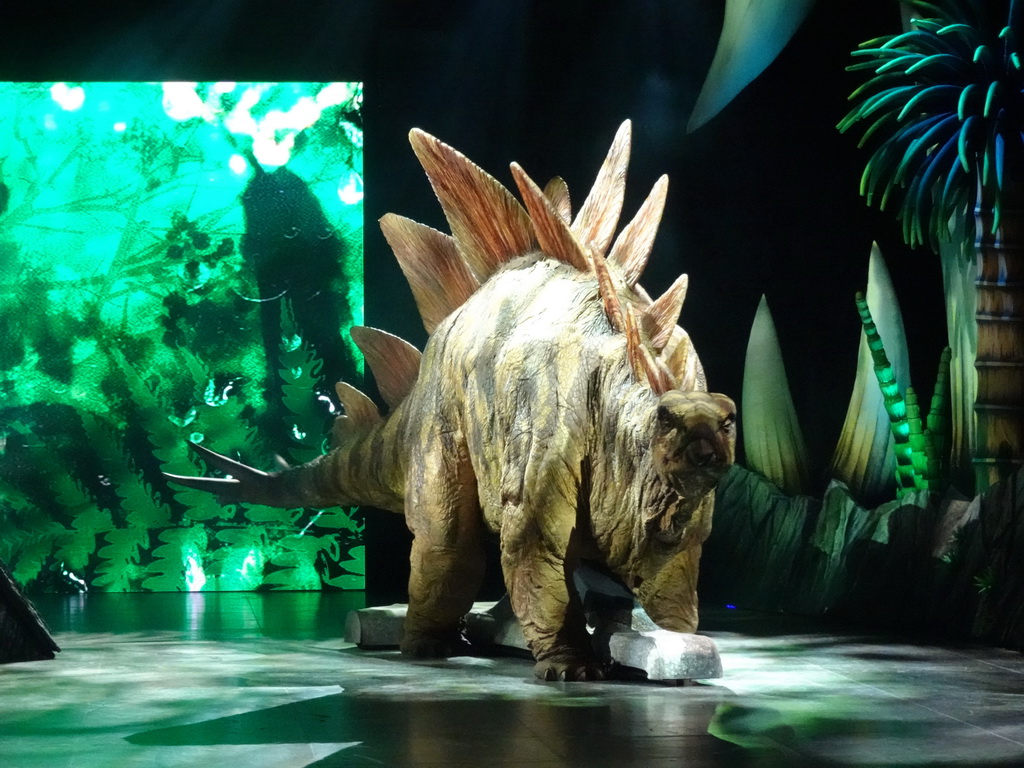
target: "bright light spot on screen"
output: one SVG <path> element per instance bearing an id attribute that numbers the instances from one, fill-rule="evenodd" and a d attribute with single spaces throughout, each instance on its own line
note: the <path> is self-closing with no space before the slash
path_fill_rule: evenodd
<path id="1" fill-rule="evenodd" d="M 51 98 L 65 111 L 75 111 L 81 108 L 85 101 L 85 90 L 80 86 L 69 87 L 66 83 L 59 82 L 50 87 Z"/>
<path id="2" fill-rule="evenodd" d="M 245 158 L 239 154 L 235 154 L 230 157 L 228 163 L 231 171 L 238 175 L 244 174 L 248 168 L 248 164 Z"/>
<path id="3" fill-rule="evenodd" d="M 245 89 L 233 110 L 224 118 L 224 126 L 233 134 L 250 136 L 252 140 L 252 151 L 258 162 L 265 168 L 279 167 L 286 164 L 290 158 L 296 135 L 315 124 L 320 118 L 324 108 L 340 102 L 334 101 L 349 92 L 326 87 L 315 99 L 305 96 L 298 98 L 288 109 L 270 109 L 261 118 L 251 113 L 268 91 L 267 84 L 258 84 Z M 323 97 L 325 90 L 329 96 Z"/>
<path id="4" fill-rule="evenodd" d="M 255 157 L 263 168 L 275 168 L 285 165 L 290 158 L 294 142 L 294 136 L 290 135 L 284 137 L 279 141 L 275 140 L 274 135 L 258 132 L 253 138 L 252 150 Z"/>
<path id="5" fill-rule="evenodd" d="M 163 107 L 165 112 L 171 119 L 181 122 L 198 117 L 206 119 L 210 111 L 195 90 L 196 83 L 182 82 L 168 82 L 162 84 L 163 94 Z"/>
<path id="6" fill-rule="evenodd" d="M 189 554 L 186 560 L 186 565 L 185 582 L 187 591 L 193 592 L 197 592 L 202 590 L 206 583 L 206 576 L 195 554 Z"/>
<path id="7" fill-rule="evenodd" d="M 351 100 L 355 94 L 357 89 L 353 83 L 337 82 L 339 83 L 333 83 L 323 88 L 316 96 L 316 103 L 322 109 L 340 104 L 345 103 Z"/>
<path id="8" fill-rule="evenodd" d="M 363 181 L 361 177 L 355 170 L 348 172 L 347 176 L 343 176 L 339 184 L 338 193 L 339 199 L 344 203 L 350 205 L 356 204 L 362 201 L 364 196 Z"/>
<path id="9" fill-rule="evenodd" d="M 240 573 L 243 580 L 252 578 L 251 570 L 255 570 L 258 566 L 257 561 L 256 550 L 251 549 L 243 561 L 240 569 Z"/>
<path id="10" fill-rule="evenodd" d="M 126 130 L 127 126 L 125 122 L 118 122 L 113 125 L 113 130 L 116 132 L 123 132 Z"/>
<path id="11" fill-rule="evenodd" d="M 79 577 L 74 573 L 66 568 L 63 562 L 60 565 L 62 575 L 68 582 L 72 584 L 81 592 L 88 592 L 88 585 L 85 580 Z"/>

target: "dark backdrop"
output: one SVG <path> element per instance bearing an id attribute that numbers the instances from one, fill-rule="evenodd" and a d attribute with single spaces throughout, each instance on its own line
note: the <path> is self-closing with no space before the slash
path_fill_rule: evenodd
<path id="1" fill-rule="evenodd" d="M 404 137 L 411 126 L 421 127 L 456 147 L 512 187 L 507 164 L 516 159 L 539 181 L 559 173 L 582 201 L 618 124 L 629 116 L 634 122 L 634 149 L 625 216 L 630 217 L 661 172 L 671 176 L 667 211 L 644 284 L 655 295 L 684 270 L 691 278 L 681 323 L 693 336 L 713 389 L 738 397 L 747 335 L 760 295 L 767 294 L 776 321 L 796 405 L 813 459 L 824 466 L 834 447 L 852 385 L 859 331 L 852 295 L 864 286 L 871 240 L 883 246 L 904 309 L 914 382 L 928 390 L 946 333 L 938 257 L 901 246 L 893 217 L 868 210 L 856 193 L 865 155 L 835 129 L 856 79 L 843 69 L 857 42 L 898 29 L 898 9 L 894 0 L 822 0 L 776 62 L 708 125 L 688 137 L 684 128 L 717 43 L 724 0 L 471 0 L 432 3 L 426 0 L 246 2 L 231 0 L 69 3 L 16 1 L 0 4 L 0 78 L 11 80 L 261 80 L 361 80 L 366 83 L 366 323 L 397 333 L 420 346 L 426 338 L 402 275 L 374 222 L 390 210 L 444 229 L 443 217 Z M 398 516 L 367 515 L 368 584 L 374 603 L 404 598 L 408 536 Z M 495 573 L 487 590 L 501 589 Z"/>

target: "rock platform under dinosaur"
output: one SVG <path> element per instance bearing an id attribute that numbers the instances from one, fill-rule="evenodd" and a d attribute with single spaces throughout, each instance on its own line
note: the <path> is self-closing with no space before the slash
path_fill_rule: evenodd
<path id="1" fill-rule="evenodd" d="M 617 623 L 607 624 L 603 632 L 598 629 L 599 641 L 615 664 L 643 672 L 647 679 L 654 681 L 673 682 L 718 678 L 722 676 L 722 667 L 717 648 L 708 636 L 656 629 L 640 608 L 633 610 L 637 617 L 630 623 L 643 629 L 637 629 Z M 506 597 L 496 602 L 476 602 L 466 618 L 466 634 L 471 643 L 486 653 L 530 657 L 523 633 Z M 377 650 L 397 648 L 400 643 L 407 606 L 403 603 L 351 611 L 346 618 L 345 641 L 357 644 L 360 648 Z"/>

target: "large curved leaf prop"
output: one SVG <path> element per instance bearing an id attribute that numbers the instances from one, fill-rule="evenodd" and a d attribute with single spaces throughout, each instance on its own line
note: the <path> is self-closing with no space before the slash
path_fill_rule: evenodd
<path id="1" fill-rule="evenodd" d="M 765 297 L 762 296 L 752 326 L 745 358 L 741 416 L 744 447 L 748 466 L 761 474 L 786 493 L 792 495 L 808 492 L 809 480 L 807 452 L 791 396 L 774 322 Z"/>
<path id="2" fill-rule="evenodd" d="M 847 484 L 857 498 L 876 498 L 888 494 L 892 489 L 896 463 L 888 417 L 874 371 L 874 364 L 867 340 L 862 333 L 859 348 L 856 378 L 846 418 L 832 462 L 832 475 Z M 885 339 L 886 349 L 900 390 L 904 391 L 909 384 L 909 360 L 902 316 L 890 276 L 877 243 L 872 245 L 868 273 L 867 302 L 871 306 L 878 332 Z"/>
<path id="3" fill-rule="evenodd" d="M 688 123 L 687 132 L 693 132 L 713 118 L 744 88 L 771 64 L 792 37 L 811 9 L 815 0 L 727 0 L 722 31 L 713 61 Z"/>

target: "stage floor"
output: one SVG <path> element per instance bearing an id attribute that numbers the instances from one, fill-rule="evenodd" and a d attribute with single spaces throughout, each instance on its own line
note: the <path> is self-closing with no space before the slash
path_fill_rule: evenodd
<path id="1" fill-rule="evenodd" d="M 463 658 L 440 662 L 410 662 L 395 652 L 362 652 L 341 640 L 345 612 L 363 606 L 361 593 L 100 594 L 34 599 L 63 650 L 54 661 L 0 666 L 0 765 L 4 768 L 146 768 L 358 766 L 700 767 L 851 766 L 1024 766 L 1024 655 L 1007 651 L 910 643 L 878 635 L 842 633 L 807 621 L 735 611 L 705 610 L 704 631 L 716 640 L 723 659 L 725 678 L 677 688 L 645 682 L 542 683 L 533 679 L 529 659 Z"/>

